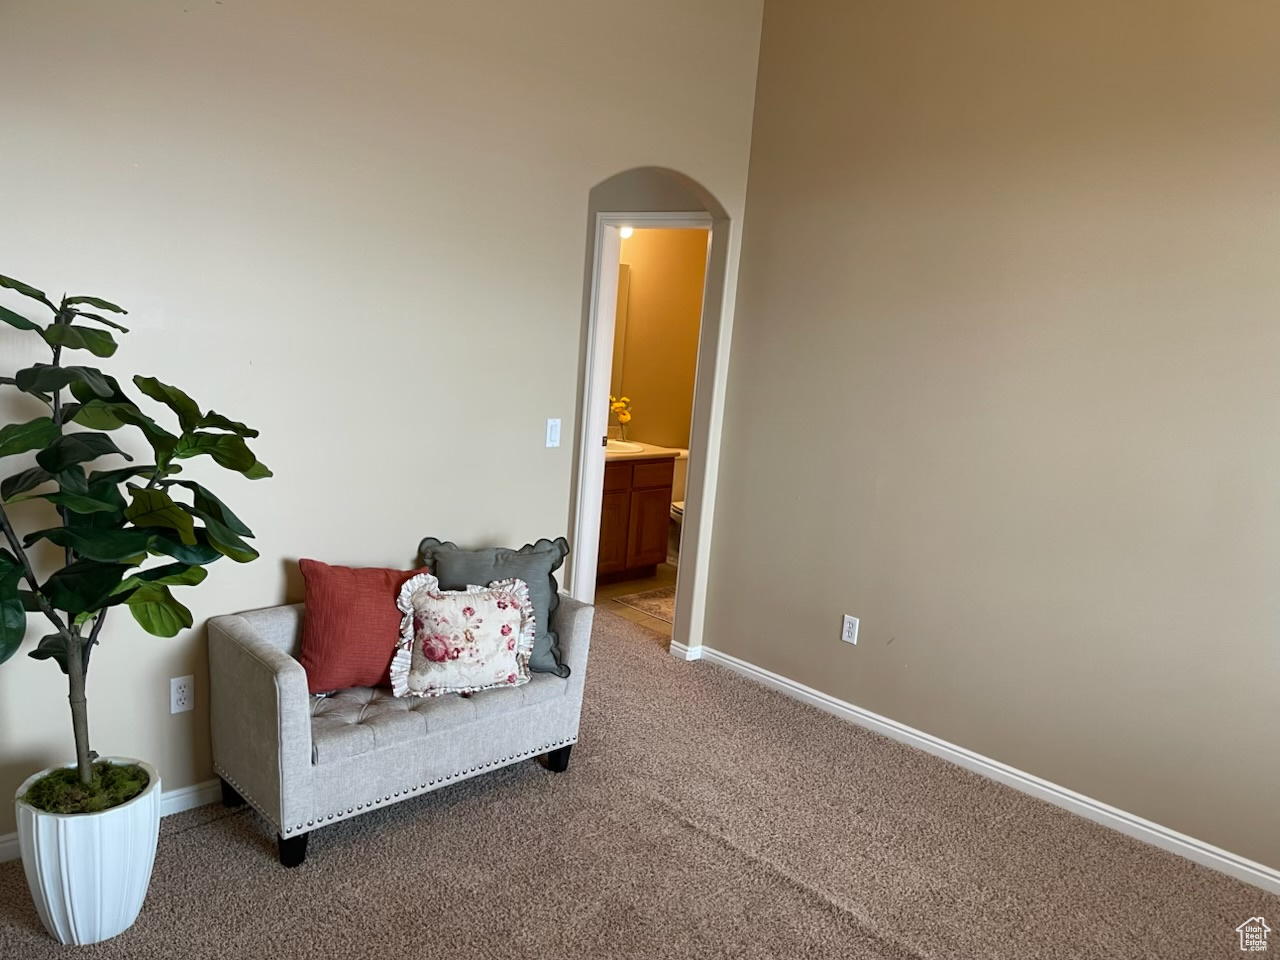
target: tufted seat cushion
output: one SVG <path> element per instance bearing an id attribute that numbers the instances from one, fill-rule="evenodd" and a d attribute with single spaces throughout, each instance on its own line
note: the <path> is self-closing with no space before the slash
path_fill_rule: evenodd
<path id="1" fill-rule="evenodd" d="M 550 673 L 535 673 L 527 684 L 517 687 L 484 691 L 467 698 L 455 695 L 426 698 L 397 698 L 384 688 L 357 687 L 343 690 L 329 696 L 311 698 L 312 764 L 332 763 L 384 747 L 403 743 L 414 738 L 520 707 L 544 702 L 564 695 L 569 682 Z"/>

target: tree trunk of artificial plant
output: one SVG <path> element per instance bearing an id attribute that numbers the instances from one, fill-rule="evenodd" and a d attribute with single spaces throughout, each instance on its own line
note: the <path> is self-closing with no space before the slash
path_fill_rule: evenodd
<path id="1" fill-rule="evenodd" d="M 41 611 L 55 628 L 65 643 L 69 694 L 77 759 L 77 770 L 82 783 L 90 784 L 92 776 L 92 755 L 89 745 L 84 653 L 84 644 L 93 642 L 105 616 L 105 610 L 99 612 L 91 637 L 85 638 L 80 636 L 77 628 L 65 624 L 40 593 L 38 580 L 2 505 L 0 505 L 0 529 L 23 569 L 24 576 Z"/>
<path id="2" fill-rule="evenodd" d="M 67 629 L 61 630 L 66 646 L 67 673 L 69 684 L 69 700 L 72 717 L 78 776 L 81 783 L 87 785 L 92 782 L 91 752 L 89 744 L 84 647 L 85 640 L 81 637 L 79 627 L 73 626 L 69 617 Z M 62 388 L 58 388 L 52 395 L 52 419 L 60 432 L 63 426 Z M 62 346 L 53 346 L 53 366 L 60 366 Z M 65 507 L 58 507 L 58 513 L 64 527 L 69 525 L 68 512 Z M 66 323 L 71 319 L 59 311 L 54 323 Z M 69 546 L 65 552 L 68 565 L 74 561 L 73 552 Z M 105 612 L 99 612 L 100 619 Z"/>
<path id="3" fill-rule="evenodd" d="M 92 779 L 91 751 L 89 745 L 89 734 L 83 646 L 86 641 L 74 632 L 65 637 L 67 644 L 67 661 L 69 685 L 69 700 L 72 716 L 78 775 L 81 783 L 88 785 Z"/>

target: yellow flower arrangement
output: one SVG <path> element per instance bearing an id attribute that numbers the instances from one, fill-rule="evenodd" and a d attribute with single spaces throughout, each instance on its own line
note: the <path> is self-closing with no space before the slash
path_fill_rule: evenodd
<path id="1" fill-rule="evenodd" d="M 610 398 L 610 405 L 611 415 L 616 419 L 622 430 L 623 439 L 625 440 L 626 426 L 632 419 L 632 414 L 630 409 L 631 399 L 626 397 L 617 398 L 611 395 Z"/>

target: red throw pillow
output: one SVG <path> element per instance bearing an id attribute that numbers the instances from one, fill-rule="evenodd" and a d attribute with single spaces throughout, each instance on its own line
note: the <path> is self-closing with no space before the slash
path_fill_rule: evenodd
<path id="1" fill-rule="evenodd" d="M 305 581 L 305 608 L 299 660 L 306 671 L 309 691 L 314 694 L 353 687 L 390 686 L 389 669 L 399 638 L 402 613 L 396 605 L 399 591 L 404 582 L 417 574 L 429 572 L 426 568 L 408 571 L 382 568 L 353 568 L 329 565 L 312 559 L 302 559 L 298 562 Z"/>

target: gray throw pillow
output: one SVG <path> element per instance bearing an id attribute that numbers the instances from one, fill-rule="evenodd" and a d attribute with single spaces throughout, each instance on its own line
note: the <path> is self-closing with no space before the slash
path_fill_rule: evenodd
<path id="1" fill-rule="evenodd" d="M 537 631 L 530 666 L 531 670 L 567 677 L 571 670 L 561 662 L 557 633 L 551 628 L 551 616 L 559 605 L 558 586 L 553 574 L 562 564 L 570 549 L 564 537 L 554 541 L 543 539 L 518 549 L 502 548 L 463 549 L 452 543 L 428 537 L 421 542 L 420 551 L 425 564 L 438 580 L 441 589 L 460 590 L 472 585 L 485 586 L 494 581 L 516 577 L 527 583 L 535 614 Z"/>

